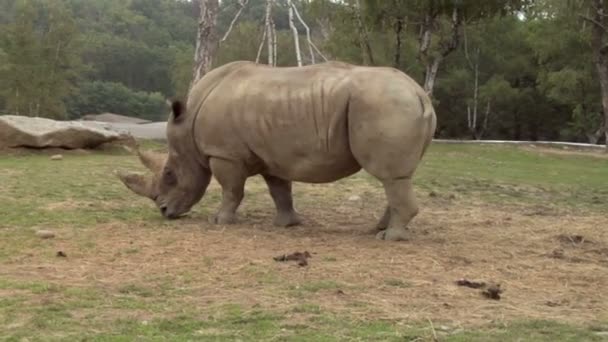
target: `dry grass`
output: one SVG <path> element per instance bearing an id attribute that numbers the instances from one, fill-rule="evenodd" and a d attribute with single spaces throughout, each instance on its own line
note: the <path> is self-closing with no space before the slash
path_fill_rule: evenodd
<path id="1" fill-rule="evenodd" d="M 369 194 L 360 201 L 343 201 L 347 194 L 327 196 L 323 203 L 302 208 L 306 221 L 303 227 L 285 229 L 269 226 L 273 214 L 269 201 L 249 201 L 241 210 L 243 224 L 225 227 L 209 226 L 200 218 L 186 219 L 174 226 L 159 227 L 144 223 L 122 223 L 102 224 L 82 232 L 65 227 L 58 229 L 59 238 L 37 245 L 4 263 L 0 276 L 22 281 L 40 281 L 72 287 L 92 287 L 108 293 L 116 293 L 129 284 L 139 284 L 156 297 L 165 282 L 171 282 L 169 292 L 178 290 L 179 294 L 166 297 L 176 309 L 184 305 L 202 307 L 228 303 L 239 303 L 251 307 L 256 305 L 281 311 L 306 303 L 317 305 L 323 310 L 369 319 L 448 322 L 457 325 L 476 325 L 524 318 L 549 319 L 575 323 L 581 323 L 608 318 L 608 231 L 608 218 L 602 215 L 579 215 L 568 213 L 531 216 L 524 207 L 504 209 L 483 203 L 422 197 L 424 209 L 412 226 L 411 241 L 394 243 L 374 240 L 370 228 L 383 203 L 380 190 L 361 186 L 354 188 L 347 181 L 344 188 Z M 491 301 L 481 296 L 479 291 L 456 286 L 453 281 L 461 278 L 499 282 L 505 290 L 501 301 Z M 293 263 L 276 263 L 272 256 L 306 250 L 314 253 L 309 266 L 302 269 Z M 299 196 L 318 194 L 318 186 L 297 185 Z M 581 243 L 564 241 L 560 236 L 582 235 L 587 241 Z M 69 254 L 67 259 L 49 258 L 49 251 L 61 250 Z M 326 194 L 342 186 L 323 186 Z M 262 183 L 254 183 L 249 189 L 255 191 Z"/>
<path id="2" fill-rule="evenodd" d="M 302 327 L 323 332 L 340 340 L 332 329 L 346 318 L 368 322 L 394 322 L 396 326 L 423 325 L 429 340 L 444 326 L 479 330 L 492 324 L 507 326 L 520 320 L 544 320 L 576 325 L 605 324 L 608 320 L 608 219 L 602 211 L 571 206 L 570 202 L 552 203 L 561 185 L 486 180 L 462 183 L 461 172 L 454 177 L 432 164 L 460 153 L 472 170 L 492 174 L 493 169 L 485 169 L 492 157 L 503 155 L 484 150 L 440 151 L 421 172 L 417 188 L 422 211 L 412 224 L 410 241 L 388 242 L 375 240 L 372 229 L 385 206 L 383 190 L 362 174 L 329 185 L 294 185 L 296 207 L 305 220 L 302 227 L 280 228 L 270 225 L 275 211 L 264 184 L 259 177 L 248 181 L 245 200 L 239 211 L 240 223 L 233 226 L 209 226 L 207 218 L 219 204 L 219 188 L 215 181 L 189 217 L 175 221 L 163 221 L 151 202 L 131 194 L 114 179 L 103 176 L 128 157 L 113 155 L 102 157 L 83 155 L 76 160 L 68 156 L 58 164 L 45 156 L 10 160 L 0 173 L 8 195 L 0 197 L 0 204 L 12 223 L 0 222 L 0 327 L 27 336 L 32 331 L 80 334 L 113 331 L 124 321 L 147 322 L 185 316 L 212 323 L 236 304 L 250 314 L 260 311 L 280 316 L 281 327 L 268 333 L 274 336 Z M 498 302 L 483 297 L 479 290 L 456 286 L 455 281 L 462 278 L 499 283 L 505 291 Z M 274 256 L 306 250 L 313 254 L 307 267 L 272 260 Z M 24 174 L 31 178 L 31 189 L 25 195 L 40 207 L 21 208 L 29 199 L 7 199 L 23 185 Z M 201 334 L 218 335 L 236 329 L 233 322 L 200 327 Z M 53 229 L 57 237 L 43 241 L 33 234 L 37 228 Z M 575 169 L 559 175 L 567 182 L 578 182 Z M 32 167 L 20 167 L 23 162 L 32 162 L 43 175 L 31 174 Z M 47 182 L 62 166 L 65 179 Z M 90 165 L 95 170 L 84 174 L 73 166 Z M 63 326 L 40 323 L 56 316 Z M 393 325 L 377 328 L 384 333 L 397 329 Z M 505 194 L 522 201 L 502 202 Z M 604 188 L 596 187 L 598 199 L 603 200 Z M 519 179 L 527 180 L 527 174 L 517 169 Z M 494 160 L 500 169 L 508 161 Z M 427 178 L 438 170 L 444 172 L 435 178 Z M 55 256 L 59 250 L 67 254 L 66 258 Z M 74 190 L 64 190 L 65 184 L 73 184 Z M 79 216 L 71 221 L 59 216 Z M 11 316 L 3 323 L 2 312 Z M 44 190 L 48 197 L 35 197 Z M 22 215 L 8 215 L 22 209 Z M 328 322 L 328 316 L 342 318 Z M 46 221 L 35 215 L 50 216 Z"/>

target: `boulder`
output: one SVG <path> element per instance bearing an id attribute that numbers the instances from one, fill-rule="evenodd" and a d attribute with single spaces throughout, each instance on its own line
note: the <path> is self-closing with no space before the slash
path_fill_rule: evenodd
<path id="1" fill-rule="evenodd" d="M 111 113 L 102 113 L 100 114 L 88 114 L 83 116 L 80 120 L 89 121 L 94 121 L 112 123 L 139 124 L 150 123 L 151 121 L 139 118 L 127 116 Z"/>
<path id="2" fill-rule="evenodd" d="M 69 149 L 94 148 L 104 143 L 126 138 L 125 134 L 90 123 L 85 124 L 83 121 L 58 121 L 44 118 L 19 116 L 13 115 L 4 115 L 0 117 L 0 148 L 22 147 L 41 148 L 65 148 Z"/>
<path id="3" fill-rule="evenodd" d="M 166 140 L 166 130 L 167 122 L 155 122 L 138 124 L 126 123 L 115 123 L 91 121 L 83 121 L 87 124 L 96 125 L 96 127 L 101 127 L 105 129 L 115 131 L 121 134 L 129 135 L 136 138 L 141 139 Z"/>

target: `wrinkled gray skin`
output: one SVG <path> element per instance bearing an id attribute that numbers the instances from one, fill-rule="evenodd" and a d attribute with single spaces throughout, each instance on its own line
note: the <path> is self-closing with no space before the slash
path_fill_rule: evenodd
<path id="1" fill-rule="evenodd" d="M 213 174 L 223 190 L 220 209 L 211 221 L 218 224 L 236 223 L 236 212 L 242 200 L 246 178 L 259 174 L 265 179 L 277 211 L 274 223 L 280 227 L 301 224 L 292 202 L 292 182 L 325 183 L 342 179 L 363 169 L 378 179 L 384 187 L 388 204 L 378 226 L 377 239 L 400 240 L 407 238 L 407 224 L 419 212 L 412 186 L 412 177 L 434 134 L 436 127 L 436 116 L 430 99 L 421 87 L 409 77 L 396 69 L 380 67 L 364 67 L 335 62 L 302 67 L 270 67 L 242 61 L 230 63 L 212 70 L 194 85 L 186 106 L 178 101 L 172 103 L 172 112 L 167 125 L 168 157 L 137 150 L 141 160 L 152 172 L 152 176 L 119 174 L 124 184 L 137 194 L 153 199 L 165 217 L 175 218 L 187 212 L 202 198 Z"/>

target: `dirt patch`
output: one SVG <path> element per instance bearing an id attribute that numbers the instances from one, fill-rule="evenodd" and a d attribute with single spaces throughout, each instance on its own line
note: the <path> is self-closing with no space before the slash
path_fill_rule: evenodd
<path id="1" fill-rule="evenodd" d="M 218 306 L 234 303 L 251 308 L 286 311 L 303 304 L 318 306 L 320 310 L 367 319 L 388 319 L 392 320 L 448 322 L 465 325 L 487 324 L 499 317 L 505 321 L 513 319 L 549 319 L 578 323 L 592 322 L 605 315 L 608 302 L 606 255 L 602 252 L 608 242 L 608 218 L 603 215 L 577 215 L 570 213 L 551 215 L 528 216 L 513 208 L 503 208 L 473 200 L 441 205 L 427 196 L 421 196 L 421 212 L 411 225 L 411 239 L 405 242 L 377 241 L 371 232 L 384 207 L 382 192 L 378 189 L 365 195 L 365 201 L 344 203 L 345 196 L 333 195 L 321 200 L 311 195 L 299 203 L 299 210 L 305 222 L 305 226 L 282 228 L 271 226 L 274 213 L 269 196 L 245 202 L 239 212 L 240 225 L 224 226 L 206 225 L 206 215 L 201 214 L 175 222 L 155 221 L 101 224 L 80 230 L 67 227 L 53 227 L 60 238 L 20 250 L 19 254 L 6 260 L 0 267 L 0 277 L 17 281 L 37 281 L 101 292 L 108 301 L 126 296 L 164 306 L 159 315 L 168 315 L 187 307 L 211 315 Z M 500 279 L 501 286 L 509 290 L 497 301 L 490 301 L 477 290 L 466 290 L 455 284 L 453 279 Z M 305 267 L 285 267 L 273 260 L 279 248 L 284 251 L 315 251 L 315 262 Z M 566 256 L 579 257 L 585 261 L 576 263 L 546 256 L 557 248 L 563 249 Z M 561 234 L 572 236 L 580 235 L 592 243 L 579 242 L 572 247 L 555 238 Z M 298 197 L 318 189 L 301 185 L 296 191 Z M 59 250 L 64 251 L 70 258 L 59 258 L 54 255 Z M 200 206 L 216 205 L 208 199 Z M 124 293 L 125 285 L 132 285 L 131 291 Z M 254 193 L 259 188 L 252 186 L 247 190 Z"/>
<path id="2" fill-rule="evenodd" d="M 311 254 L 307 251 L 303 251 L 305 252 L 297 252 L 290 254 L 285 254 L 272 258 L 276 261 L 281 262 L 293 260 L 293 261 L 297 261 L 297 265 L 300 266 L 307 266 L 308 264 L 307 258 L 311 258 Z"/>

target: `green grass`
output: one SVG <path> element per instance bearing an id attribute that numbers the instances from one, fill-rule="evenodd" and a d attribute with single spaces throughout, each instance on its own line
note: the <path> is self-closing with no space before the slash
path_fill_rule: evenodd
<path id="1" fill-rule="evenodd" d="M 284 287 L 286 298 L 297 303 L 286 309 L 260 306 L 252 308 L 238 303 L 207 307 L 198 303 L 185 304 L 180 300 L 189 290 L 175 287 L 173 274 L 150 274 L 146 282 L 136 283 L 126 281 L 115 288 L 95 284 L 94 278 L 89 285 L 69 286 L 59 282 L 27 281 L 1 272 L 2 264 L 25 250 L 39 250 L 49 260 L 55 260 L 53 242 L 34 238 L 35 229 L 61 227 L 74 233 L 74 239 L 82 250 L 95 250 L 97 244 L 85 238 L 96 225 L 115 222 L 143 224 L 143 229 L 174 228 L 179 224 L 163 221 L 151 201 L 132 195 L 112 173 L 114 169 L 145 171 L 134 157 L 118 150 L 109 150 L 102 153 L 77 154 L 65 152 L 63 161 L 51 161 L 48 154 L 30 153 L 0 156 L 0 341 L 69 341 L 76 340 L 99 341 L 177 341 L 198 340 L 221 341 L 243 340 L 304 341 L 432 341 L 436 335 L 440 341 L 598 341 L 608 339 L 602 332 L 608 331 L 608 327 L 581 327 L 549 321 L 510 322 L 500 325 L 489 324 L 481 327 L 443 330 L 426 322 L 383 321 L 355 319 L 347 314 L 328 311 L 313 298 L 329 293 L 364 291 L 355 284 L 345 284 L 330 280 L 303 280 L 296 285 L 288 284 Z M 458 200 L 485 200 L 506 205 L 534 204 L 555 206 L 566 209 L 604 210 L 608 199 L 608 159 L 590 157 L 538 154 L 511 147 L 434 144 L 417 172 L 415 183 L 423 194 L 434 190 L 440 199 L 455 195 Z M 247 286 L 280 286 L 283 280 L 278 272 L 251 262 L 239 271 L 251 279 Z M 411 285 L 407 279 L 379 278 L 378 284 L 406 292 Z M 143 246 L 116 248 L 116 256 L 137 256 L 145 250 Z M 221 266 L 221 261 L 201 254 L 199 262 L 208 271 Z M 377 181 L 361 172 L 349 180 L 377 186 Z M 197 205 L 194 217 L 202 220 L 212 209 Z M 369 304 L 353 301 L 346 306 L 359 311 L 368 309 Z M 344 257 L 321 256 L 319 262 L 331 265 Z M 303 204 L 317 201 L 326 194 L 295 200 Z M 197 286 L 188 282 L 189 273 L 180 274 L 182 284 Z M 218 202 L 219 193 L 208 195 L 206 202 Z M 144 142 L 145 147 L 162 148 L 158 143 Z M 164 244 L 169 247 L 173 242 L 168 237 Z M 72 262 L 71 256 L 59 262 Z M 272 206 L 269 201 L 259 205 Z"/>
<path id="2" fill-rule="evenodd" d="M 62 161 L 50 161 L 48 155 L 32 154 L 0 157 L 0 227 L 34 227 L 46 225 L 67 225 L 79 227 L 116 221 L 149 221 L 162 225 L 162 221 L 150 200 L 129 193 L 113 174 L 114 170 L 128 170 L 145 171 L 134 157 L 124 153 L 108 152 L 93 154 L 66 154 Z M 530 152 L 524 152 L 514 147 L 478 146 L 459 146 L 434 144 L 416 174 L 415 183 L 417 188 L 426 191 L 436 191 L 441 197 L 456 193 L 457 197 L 467 196 L 508 203 L 522 202 L 541 204 L 551 203 L 556 205 L 597 210 L 603 210 L 608 199 L 608 159 L 579 156 L 542 155 Z M 376 180 L 362 171 L 354 177 L 377 184 Z M 206 200 L 217 202 L 220 193 L 208 193 Z M 197 205 L 196 210 L 207 213 L 205 208 Z"/>
<path id="3" fill-rule="evenodd" d="M 490 341 L 545 341 L 549 342 L 556 341 L 569 341 L 573 342 L 582 341 L 606 341 L 605 330 L 601 331 L 595 331 L 592 329 L 586 329 L 574 327 L 569 325 L 547 321 L 537 320 L 539 321 L 519 322 L 512 323 L 507 326 L 498 327 L 492 327 L 475 331 L 469 331 L 455 334 L 445 341 L 461 342 Z"/>
<path id="4" fill-rule="evenodd" d="M 556 205 L 578 208 L 588 208 L 594 210 L 603 210 L 608 199 L 608 187 L 605 182 L 608 177 L 608 159 L 589 156 L 573 155 L 543 154 L 527 151 L 511 146 L 488 146 L 433 144 L 416 175 L 416 184 L 419 188 L 436 191 L 440 194 L 451 193 L 460 196 L 481 196 L 485 199 L 503 202 L 524 202 L 538 204 L 552 203 Z"/>

